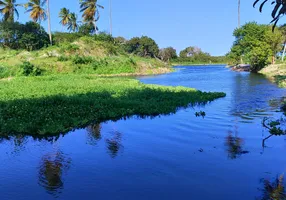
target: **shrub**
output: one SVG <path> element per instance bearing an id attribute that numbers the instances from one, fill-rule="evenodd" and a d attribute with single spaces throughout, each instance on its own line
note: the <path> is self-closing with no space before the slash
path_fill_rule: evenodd
<path id="1" fill-rule="evenodd" d="M 86 56 L 82 56 L 76 55 L 72 60 L 73 64 L 89 64 L 93 62 L 94 61 L 92 57 Z"/>
<path id="2" fill-rule="evenodd" d="M 69 57 L 65 56 L 60 56 L 56 59 L 61 62 L 68 61 L 69 59 Z"/>
<path id="3" fill-rule="evenodd" d="M 53 34 L 53 43 L 57 45 L 61 44 L 62 43 L 71 43 L 77 40 L 83 36 L 83 34 L 79 33 L 67 33 L 61 32 L 57 32 Z"/>
<path id="4" fill-rule="evenodd" d="M 109 34 L 104 32 L 100 32 L 99 34 L 94 35 L 94 39 L 98 41 L 110 42 L 114 42 L 114 38 Z"/>
<path id="5" fill-rule="evenodd" d="M 38 76 L 42 75 L 43 71 L 43 70 L 35 66 L 29 62 L 25 61 L 26 62 L 23 62 L 20 66 L 21 71 L 20 74 L 26 76 Z"/>

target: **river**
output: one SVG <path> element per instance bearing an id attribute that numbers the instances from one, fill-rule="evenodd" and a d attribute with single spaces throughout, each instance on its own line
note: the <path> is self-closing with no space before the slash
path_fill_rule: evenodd
<path id="1" fill-rule="evenodd" d="M 227 96 L 204 106 L 181 109 L 175 114 L 153 118 L 142 119 L 135 117 L 131 119 L 92 125 L 84 129 L 77 129 L 63 136 L 46 140 L 35 140 L 31 137 L 20 135 L 9 140 L 5 138 L 0 139 L 0 200 L 42 199 L 84 199 L 127 200 L 190 199 L 207 200 L 211 199 L 230 200 L 240 200 L 263 199 L 267 180 L 273 181 L 286 171 L 286 137 L 273 137 L 266 141 L 266 147 L 262 148 L 262 139 L 269 134 L 262 126 L 261 122 L 264 117 L 280 118 L 283 114 L 278 112 L 280 99 L 286 95 L 286 89 L 280 89 L 261 75 L 231 71 L 223 66 L 197 66 L 193 67 L 177 67 L 175 72 L 159 76 L 139 77 L 142 82 L 152 84 L 193 87 L 203 91 L 219 91 L 226 92 Z M 195 116 L 195 112 L 204 111 L 206 114 L 205 118 Z"/>

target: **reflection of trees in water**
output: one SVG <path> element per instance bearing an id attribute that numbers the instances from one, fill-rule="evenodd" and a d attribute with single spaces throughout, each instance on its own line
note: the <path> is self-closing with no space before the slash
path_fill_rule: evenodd
<path id="1" fill-rule="evenodd" d="M 14 136 L 0 135 L 0 144 L 5 142 L 7 141 L 11 142 L 11 143 L 14 148 L 13 152 L 15 153 L 18 152 L 23 151 L 21 150 L 25 149 L 25 144 L 27 143 L 28 139 L 28 137 L 24 135 L 20 134 L 18 134 Z"/>
<path id="2" fill-rule="evenodd" d="M 232 131 L 229 131 L 228 134 L 225 139 L 225 145 L 227 148 L 228 155 L 230 159 L 235 159 L 239 157 L 243 154 L 249 153 L 248 151 L 244 151 L 242 147 L 244 143 L 243 139 L 237 136 L 237 133 L 235 134 L 234 135 Z"/>
<path id="3" fill-rule="evenodd" d="M 99 140 L 101 140 L 102 136 L 101 135 L 101 125 L 99 124 L 93 124 L 91 125 L 86 128 L 87 132 L 87 143 L 91 145 L 96 145 Z"/>
<path id="4" fill-rule="evenodd" d="M 263 200 L 286 200 L 286 196 L 284 182 L 284 175 L 280 175 L 282 176 L 278 177 L 272 181 L 266 179 L 262 179 L 263 188 L 259 190 L 263 191 L 262 192 L 262 196 L 256 199 Z"/>
<path id="5" fill-rule="evenodd" d="M 66 158 L 62 152 L 58 151 L 57 152 L 43 156 L 40 163 L 39 174 L 39 185 L 40 185 L 45 188 L 47 192 L 51 194 L 56 196 L 60 193 L 63 188 L 63 175 L 69 168 L 71 163 L 71 159 L 70 158 Z"/>
<path id="6" fill-rule="evenodd" d="M 107 150 L 108 154 L 113 158 L 115 158 L 118 154 L 119 152 L 123 147 L 122 143 L 121 145 L 122 138 L 122 134 L 116 130 L 110 133 L 111 135 L 109 138 L 105 139 Z M 100 124 L 92 124 L 86 128 L 87 132 L 87 144 L 95 146 L 101 140 L 103 136 L 102 137 L 101 128 L 102 128 Z"/>
<path id="7" fill-rule="evenodd" d="M 122 134 L 116 131 L 113 136 L 112 138 L 108 139 L 106 139 L 106 142 L 109 155 L 113 158 L 115 158 L 118 154 L 119 150 L 123 148 L 122 143 L 121 145 Z"/>

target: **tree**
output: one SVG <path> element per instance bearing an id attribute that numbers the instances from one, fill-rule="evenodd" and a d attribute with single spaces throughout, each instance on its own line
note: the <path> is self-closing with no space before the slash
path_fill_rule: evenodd
<path id="1" fill-rule="evenodd" d="M 25 11 L 30 13 L 30 18 L 35 22 L 41 24 L 41 21 L 43 21 L 47 19 L 47 15 L 45 10 L 44 7 L 44 6 L 46 2 L 45 0 L 29 0 L 29 2 L 25 4 L 24 5 L 27 10 L 28 11 Z"/>
<path id="2" fill-rule="evenodd" d="M 98 4 L 97 5 L 97 0 L 80 0 L 80 12 L 82 12 L 83 22 L 84 22 L 90 25 L 89 26 L 93 25 L 93 29 L 92 29 L 95 33 L 98 29 L 96 25 L 97 20 L 98 21 L 100 17 L 99 13 L 98 8 L 102 8 L 103 9 L 104 7 Z"/>
<path id="3" fill-rule="evenodd" d="M 272 63 L 274 63 L 276 55 L 280 51 L 283 42 L 283 38 L 281 32 L 276 28 L 274 32 L 271 31 L 271 27 L 267 25 L 260 25 L 255 22 L 250 22 L 239 28 L 234 31 L 235 41 L 230 53 L 229 57 L 233 59 L 236 65 L 242 56 L 245 62 L 251 64 L 251 69 L 253 72 L 257 72 L 266 65 L 271 62 L 271 56 L 272 58 Z"/>
<path id="4" fill-rule="evenodd" d="M 69 22 L 70 17 L 70 13 L 69 9 L 65 8 L 62 8 L 59 13 L 59 16 L 61 20 L 60 23 L 64 26 L 66 26 Z"/>
<path id="5" fill-rule="evenodd" d="M 74 13 L 70 13 L 69 16 L 68 26 L 67 28 L 69 31 L 73 31 L 74 32 L 78 30 L 77 15 Z"/>
<path id="6" fill-rule="evenodd" d="M 191 46 L 186 48 L 180 52 L 180 57 L 183 58 L 191 57 L 198 54 L 202 52 L 202 51 L 199 47 L 193 46 Z"/>
<path id="7" fill-rule="evenodd" d="M 167 48 L 162 49 L 159 51 L 159 55 L 158 55 L 160 59 L 166 62 L 167 60 L 168 62 L 172 59 L 173 59 L 177 58 L 177 54 L 175 49 L 171 47 L 169 47 Z"/>
<path id="8" fill-rule="evenodd" d="M 159 48 L 155 41 L 153 39 L 146 36 L 142 36 L 141 38 L 137 37 L 135 37 L 125 43 L 125 48 L 128 53 L 133 53 L 142 57 L 157 57 L 159 52 Z"/>
<path id="9" fill-rule="evenodd" d="M 34 22 L 28 22 L 25 24 L 21 24 L 17 22 L 0 22 L 0 46 L 7 48 L 16 49 L 25 49 L 29 51 L 36 50 L 48 45 L 49 44 L 49 40 L 48 35 L 45 31 L 43 27 L 42 27 L 38 24 Z"/>
<path id="10" fill-rule="evenodd" d="M 83 35 L 90 35 L 94 33 L 95 31 L 94 26 L 91 22 L 91 25 L 90 23 L 86 23 L 81 25 L 80 24 L 78 32 Z"/>
<path id="11" fill-rule="evenodd" d="M 19 14 L 17 8 L 18 5 L 19 7 L 19 4 L 16 4 L 16 0 L 0 0 L 0 12 L 2 13 L 3 17 L 3 21 L 15 22 L 14 21 L 14 16 L 16 13 L 17 17 L 18 18 L 19 18 Z"/>

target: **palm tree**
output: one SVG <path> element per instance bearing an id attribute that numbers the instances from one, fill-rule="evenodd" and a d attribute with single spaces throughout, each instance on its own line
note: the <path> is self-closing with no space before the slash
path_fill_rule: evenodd
<path id="1" fill-rule="evenodd" d="M 52 46 L 52 41 L 51 26 L 50 11 L 50 9 L 49 0 L 43 0 L 46 1 L 47 5 L 47 9 L 48 21 L 48 31 L 49 35 L 50 43 Z"/>
<path id="2" fill-rule="evenodd" d="M 104 8 L 104 7 L 98 4 L 97 5 L 97 0 L 81 0 L 80 3 L 80 12 L 83 12 L 82 16 L 83 18 L 83 22 L 90 24 L 93 24 L 95 32 L 97 30 L 96 21 L 98 21 L 99 17 L 100 17 L 99 13 L 98 8 Z"/>
<path id="3" fill-rule="evenodd" d="M 67 25 L 69 21 L 69 17 L 70 13 L 69 9 L 65 8 L 62 8 L 60 11 L 59 16 L 61 19 L 60 23 L 64 26 L 65 26 Z"/>
<path id="4" fill-rule="evenodd" d="M 19 18 L 19 14 L 17 9 L 15 8 L 20 5 L 18 4 L 16 4 L 16 0 L 0 0 L 0 13 L 4 14 L 3 15 L 3 20 L 5 21 L 14 22 L 14 14 L 18 15 L 17 16 L 17 18 Z"/>
<path id="5" fill-rule="evenodd" d="M 74 32 L 78 30 L 77 15 L 74 13 L 70 13 L 68 17 L 68 22 L 67 26 L 68 25 L 67 29 L 70 31 L 73 31 Z"/>
<path id="6" fill-rule="evenodd" d="M 47 19 L 47 14 L 45 8 L 44 10 L 44 6 L 46 2 L 45 0 L 29 0 L 29 2 L 25 4 L 24 3 L 24 7 L 28 10 L 27 11 L 25 11 L 30 13 L 30 18 L 35 22 L 41 24 L 41 22 Z"/>
<path id="7" fill-rule="evenodd" d="M 27 12 L 30 12 L 30 16 L 34 22 L 40 23 L 45 20 L 48 19 L 48 29 L 50 42 L 52 45 L 52 39 L 50 23 L 50 17 L 49 4 L 49 0 L 29 0 L 29 2 L 25 4 L 24 5 L 27 10 Z M 47 10 L 44 9 L 44 6 L 47 5 Z"/>

